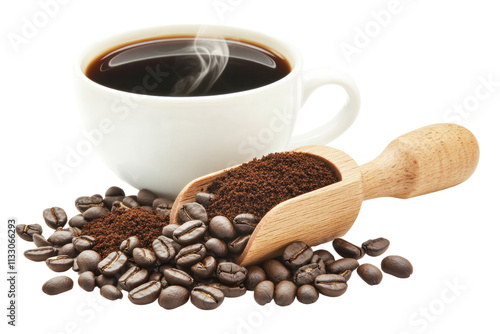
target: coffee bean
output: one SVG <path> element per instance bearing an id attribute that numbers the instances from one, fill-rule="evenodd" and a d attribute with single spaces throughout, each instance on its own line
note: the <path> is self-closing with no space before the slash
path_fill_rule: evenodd
<path id="1" fill-rule="evenodd" d="M 191 271 L 196 278 L 201 279 L 208 279 L 215 272 L 217 265 L 216 259 L 215 258 L 211 256 L 207 256 L 201 261 L 191 266 Z"/>
<path id="2" fill-rule="evenodd" d="M 348 269 L 343 272 L 339 273 L 339 275 L 343 276 L 345 278 L 346 282 L 351 278 L 352 272 L 352 271 Z"/>
<path id="3" fill-rule="evenodd" d="M 310 284 L 314 283 L 315 278 L 320 275 L 325 273 L 323 267 L 322 271 L 318 263 L 310 263 L 298 268 L 295 272 L 293 278 L 293 280 L 297 285 Z"/>
<path id="4" fill-rule="evenodd" d="M 129 256 L 132 256 L 133 250 L 138 247 L 140 247 L 140 242 L 137 236 L 132 236 L 124 240 L 120 245 L 120 251 Z"/>
<path id="5" fill-rule="evenodd" d="M 163 198 L 159 197 L 154 200 L 152 204 L 153 209 L 156 210 L 159 208 L 169 210 L 171 210 L 172 207 L 174 202 L 172 200 L 165 198 Z"/>
<path id="6" fill-rule="evenodd" d="M 84 250 L 77 256 L 76 261 L 81 272 L 82 271 L 83 272 L 88 271 L 97 272 L 99 262 L 101 261 L 101 256 L 96 252 L 92 250 Z"/>
<path id="7" fill-rule="evenodd" d="M 287 246 L 284 250 L 282 254 L 282 259 L 285 265 L 291 268 L 296 268 L 304 265 L 308 263 L 311 259 L 313 255 L 313 251 L 308 245 L 303 242 L 293 242 Z"/>
<path id="8" fill-rule="evenodd" d="M 331 264 L 327 266 L 326 270 L 328 273 L 335 274 L 340 274 L 348 270 L 354 271 L 359 266 L 359 262 L 355 259 L 349 258 L 343 258 L 345 259 L 340 259 L 331 263 Z"/>
<path id="9" fill-rule="evenodd" d="M 315 302 L 319 299 L 319 294 L 315 287 L 313 285 L 307 284 L 306 284 L 299 286 L 296 293 L 297 299 L 300 302 L 304 304 L 311 304 Z"/>
<path id="10" fill-rule="evenodd" d="M 231 239 L 235 237 L 236 231 L 233 225 L 226 217 L 222 216 L 216 216 L 211 219 L 208 227 L 211 236 L 216 238 L 223 239 Z"/>
<path id="11" fill-rule="evenodd" d="M 208 283 L 207 286 L 213 287 L 218 289 L 223 292 L 225 298 L 234 298 L 242 296 L 246 293 L 247 290 L 244 285 L 230 286 L 217 282 L 213 282 L 215 283 Z"/>
<path id="12" fill-rule="evenodd" d="M 238 233 L 245 234 L 250 234 L 253 232 L 259 221 L 254 215 L 246 213 L 242 214 L 239 214 L 233 219 L 233 223 L 235 228 Z"/>
<path id="13" fill-rule="evenodd" d="M 71 240 L 75 248 L 78 252 L 82 252 L 86 250 L 89 250 L 94 246 L 95 242 L 95 238 L 91 236 L 81 235 L 83 236 L 75 237 Z"/>
<path id="14" fill-rule="evenodd" d="M 60 230 L 61 231 L 56 231 L 46 240 L 49 242 L 54 245 L 61 246 L 71 242 L 73 238 L 73 234 L 72 233 L 68 231 Z"/>
<path id="15" fill-rule="evenodd" d="M 179 212 L 179 219 L 184 223 L 188 221 L 195 220 L 201 220 L 203 223 L 208 224 L 208 217 L 205 209 L 201 204 L 197 203 L 187 203 L 182 206 Z"/>
<path id="16" fill-rule="evenodd" d="M 227 256 L 228 252 L 228 248 L 226 243 L 219 239 L 215 238 L 210 238 L 205 242 L 205 246 L 208 253 L 218 258 L 222 258 Z"/>
<path id="17" fill-rule="evenodd" d="M 371 239 L 367 241 L 362 244 L 362 247 L 366 254 L 370 256 L 378 256 L 384 253 L 388 248 L 390 244 L 389 240 L 388 240 L 384 238 L 379 238 L 375 239 Z"/>
<path id="18" fill-rule="evenodd" d="M 194 284 L 194 278 L 184 271 L 176 268 L 175 268 L 164 269 L 163 274 L 166 280 L 169 285 L 178 285 L 183 286 L 189 288 Z"/>
<path id="19" fill-rule="evenodd" d="M 173 232 L 181 225 L 173 224 L 169 224 L 165 226 L 164 226 L 162 230 L 162 235 L 168 237 L 168 238 L 172 238 L 173 236 Z"/>
<path id="20" fill-rule="evenodd" d="M 57 256 L 48 258 L 46 261 L 46 265 L 52 270 L 56 272 L 63 272 L 68 270 L 73 267 L 74 259 L 66 255 L 59 255 Z"/>
<path id="21" fill-rule="evenodd" d="M 357 272 L 359 275 L 367 284 L 372 285 L 378 285 L 381 281 L 383 277 L 382 273 L 378 268 L 371 264 L 366 263 L 364 264 L 363 264 L 358 267 Z"/>
<path id="22" fill-rule="evenodd" d="M 318 290 L 321 294 L 332 297 L 337 297 L 345 293 L 347 286 L 345 278 L 342 276 L 334 274 L 324 274 L 316 277 L 314 285 Z"/>
<path id="23" fill-rule="evenodd" d="M 100 288 L 100 292 L 101 296 L 109 300 L 113 300 L 122 299 L 123 295 L 121 291 L 116 287 L 112 285 L 105 285 Z"/>
<path id="24" fill-rule="evenodd" d="M 44 261 L 51 257 L 56 256 L 57 254 L 57 250 L 52 246 L 45 246 L 34 249 L 27 250 L 24 252 L 24 256 L 30 260 L 38 262 Z"/>
<path id="25" fill-rule="evenodd" d="M 86 271 L 86 272 L 81 273 L 78 278 L 78 285 L 84 290 L 89 292 L 93 291 L 96 285 L 94 272 L 90 271 Z"/>
<path id="26" fill-rule="evenodd" d="M 69 226 L 73 227 L 82 228 L 85 224 L 89 223 L 84 219 L 82 214 L 78 214 L 70 219 L 68 223 L 69 225 Z"/>
<path id="27" fill-rule="evenodd" d="M 255 265 L 248 268 L 247 267 L 248 273 L 247 278 L 244 283 L 247 290 L 253 291 L 255 289 L 256 285 L 263 281 L 267 279 L 265 272 L 261 267 Z"/>
<path id="28" fill-rule="evenodd" d="M 200 220 L 193 220 L 184 223 L 176 229 L 173 233 L 173 240 L 180 244 L 184 246 L 192 244 L 198 241 L 203 238 L 207 230 L 206 225 Z"/>
<path id="29" fill-rule="evenodd" d="M 137 305 L 143 305 L 148 304 L 153 302 L 157 299 L 160 294 L 161 290 L 161 283 L 156 281 L 150 281 L 152 282 L 147 282 L 131 290 L 128 296 L 129 300 L 133 303 Z"/>
<path id="30" fill-rule="evenodd" d="M 40 234 L 33 234 L 33 236 L 32 236 L 34 244 L 38 247 L 49 246 L 54 246 L 49 242 Z"/>
<path id="31" fill-rule="evenodd" d="M 98 269 L 103 275 L 108 276 L 112 276 L 121 273 L 124 269 L 127 263 L 128 259 L 124 253 L 120 251 L 116 251 L 110 253 L 107 257 L 101 260 L 98 264 Z"/>
<path id="32" fill-rule="evenodd" d="M 252 235 L 242 235 L 228 243 L 228 249 L 230 253 L 237 254 L 241 254 L 244 250 L 251 236 Z"/>
<path id="33" fill-rule="evenodd" d="M 326 267 L 324 262 L 322 258 L 319 256 L 315 254 L 313 254 L 313 258 L 312 256 L 310 263 L 312 264 L 313 263 L 317 264 L 319 269 L 322 275 L 326 273 Z"/>
<path id="34" fill-rule="evenodd" d="M 125 193 L 123 189 L 117 186 L 113 186 L 109 188 L 108 188 L 105 193 L 105 197 L 112 196 L 125 196 Z"/>
<path id="35" fill-rule="evenodd" d="M 413 272 L 413 268 L 410 262 L 406 259 L 400 256 L 388 256 L 382 260 L 381 267 L 384 272 L 391 275 L 395 276 L 399 278 L 408 278 Z"/>
<path id="36" fill-rule="evenodd" d="M 254 298 L 256 302 L 260 305 L 264 305 L 271 302 L 273 300 L 274 296 L 275 285 L 272 281 L 268 280 L 266 280 L 261 282 L 255 287 L 254 294 Z"/>
<path id="37" fill-rule="evenodd" d="M 74 263 L 72 269 L 73 271 L 78 272 L 79 272 L 79 268 L 77 263 L 75 258 Z"/>
<path id="38" fill-rule="evenodd" d="M 205 207 L 207 207 L 211 200 L 215 199 L 215 195 L 209 193 L 201 192 L 199 193 L 197 193 L 195 198 L 196 202 L 204 206 Z"/>
<path id="39" fill-rule="evenodd" d="M 290 279 L 291 277 L 290 271 L 280 262 L 274 259 L 270 259 L 263 262 L 262 267 L 264 270 L 268 279 L 272 281 L 272 282 L 276 284 L 280 282 L 281 281 Z"/>
<path id="40" fill-rule="evenodd" d="M 83 218 L 87 221 L 91 221 L 95 219 L 99 218 L 106 213 L 110 211 L 107 208 L 99 206 L 95 206 L 97 207 L 92 207 L 86 210 L 83 214 Z"/>
<path id="41" fill-rule="evenodd" d="M 111 186 L 105 193 L 105 196 L 103 202 L 104 202 L 104 206 L 109 210 L 113 209 L 112 208 L 112 204 L 116 201 L 122 201 L 125 196 L 124 190 L 120 188 L 115 186 Z"/>
<path id="42" fill-rule="evenodd" d="M 55 295 L 71 290 L 73 287 L 73 280 L 70 278 L 66 276 L 57 276 L 55 277 L 50 279 L 43 284 L 42 289 L 43 292 L 49 295 Z"/>
<path id="43" fill-rule="evenodd" d="M 275 287 L 274 295 L 274 299 L 275 303 L 279 306 L 287 306 L 293 303 L 295 299 L 296 292 L 298 287 L 293 283 L 289 281 L 280 281 Z"/>
<path id="44" fill-rule="evenodd" d="M 238 285 L 243 283 L 247 276 L 248 272 L 246 268 L 238 265 L 238 264 L 230 262 L 225 262 L 223 263 L 219 263 L 217 267 L 216 274 L 217 277 L 221 283 L 233 286 Z"/>
<path id="45" fill-rule="evenodd" d="M 148 249 L 144 248 L 135 248 L 132 253 L 133 255 L 133 259 L 136 264 L 141 267 L 151 267 L 155 265 L 157 260 L 157 258 L 154 252 Z"/>
<path id="46" fill-rule="evenodd" d="M 159 237 L 153 241 L 152 246 L 153 250 L 155 253 L 158 259 L 161 263 L 166 263 L 174 259 L 175 257 L 176 251 L 172 242 L 171 239 L 168 238 L 164 236 Z"/>
<path id="47" fill-rule="evenodd" d="M 364 255 L 364 250 L 361 248 L 343 239 L 339 238 L 337 238 L 332 243 L 335 250 L 339 255 L 345 258 L 352 258 L 357 260 L 358 259 L 362 258 Z"/>
<path id="48" fill-rule="evenodd" d="M 95 284 L 100 288 L 106 285 L 112 285 L 116 286 L 117 285 L 117 281 L 116 277 L 112 276 L 105 276 L 102 274 L 96 277 L 95 278 Z"/>
<path id="49" fill-rule="evenodd" d="M 83 213 L 87 210 L 92 207 L 103 207 L 104 205 L 103 199 L 101 195 L 97 194 L 90 196 L 84 196 L 78 197 L 75 201 L 75 207 L 81 212 L 79 213 Z"/>
<path id="50" fill-rule="evenodd" d="M 164 277 L 163 274 L 163 273 L 158 272 L 155 272 L 151 273 L 151 274 L 148 280 L 149 281 L 159 281 Z"/>
<path id="51" fill-rule="evenodd" d="M 325 265 L 326 266 L 327 266 L 335 260 L 334 256 L 328 251 L 326 250 L 320 249 L 313 252 L 313 257 L 316 255 L 320 257 L 323 261 Z"/>
<path id="52" fill-rule="evenodd" d="M 203 310 L 213 310 L 221 305 L 224 299 L 224 294 L 220 290 L 213 287 L 207 286 L 199 286 L 194 288 L 191 292 L 191 300 L 192 304 L 199 308 Z"/>
<path id="53" fill-rule="evenodd" d="M 149 275 L 147 269 L 144 269 L 137 266 L 133 266 L 127 270 L 118 280 L 118 284 L 123 290 L 130 291 L 139 286 L 147 282 Z"/>
<path id="54" fill-rule="evenodd" d="M 166 309 L 174 309 L 183 305 L 188 302 L 190 294 L 189 290 L 184 287 L 176 285 L 172 285 L 163 289 L 160 294 L 158 298 L 158 302 L 160 306 Z"/>
<path id="55" fill-rule="evenodd" d="M 33 237 L 36 233 L 37 234 L 41 236 L 43 231 L 41 226 L 38 224 L 31 224 L 27 225 L 23 224 L 20 224 L 16 225 L 15 230 L 18 236 L 22 239 L 26 241 L 33 241 Z M 39 247 L 38 244 L 37 247 Z"/>
<path id="56" fill-rule="evenodd" d="M 118 209 L 128 209 L 137 207 L 141 206 L 139 204 L 134 197 L 130 196 L 125 196 L 122 201 L 117 201 L 113 202 L 111 211 L 117 210 Z"/>
<path id="57" fill-rule="evenodd" d="M 201 261 L 206 255 L 206 249 L 204 245 L 200 243 L 190 245 L 183 248 L 178 252 L 175 258 L 175 263 L 182 267 L 189 267 L 196 263 Z"/>
<path id="58" fill-rule="evenodd" d="M 70 227 L 63 230 L 68 231 L 69 231 L 73 237 L 77 237 L 81 235 L 81 230 L 77 227 Z"/>
<path id="59" fill-rule="evenodd" d="M 62 227 L 66 224 L 67 220 L 67 216 L 65 212 L 62 208 L 56 207 L 51 207 L 53 208 L 48 208 L 43 211 L 43 218 L 45 222 L 49 227 L 53 229 L 57 229 L 58 227 Z"/>

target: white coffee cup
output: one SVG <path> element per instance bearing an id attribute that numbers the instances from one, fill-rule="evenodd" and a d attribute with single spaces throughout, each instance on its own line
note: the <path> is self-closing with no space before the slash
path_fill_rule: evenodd
<path id="1" fill-rule="evenodd" d="M 117 176 L 138 189 L 145 188 L 166 197 L 174 198 L 189 181 L 200 176 L 271 153 L 309 144 L 327 144 L 340 135 L 353 123 L 359 111 L 360 100 L 357 86 L 347 74 L 331 68 L 324 68 L 303 72 L 303 62 L 301 54 L 296 48 L 286 42 L 259 32 L 235 27 L 203 25 L 174 25 L 133 31 L 105 39 L 86 49 L 75 62 L 75 77 L 76 99 L 87 135 L 96 137 L 95 148 L 104 162 Z M 284 56 L 291 65 L 291 72 L 279 81 L 254 89 L 221 95 L 186 97 L 170 97 L 136 94 L 105 87 L 86 77 L 85 70 L 91 61 L 118 46 L 146 39 L 185 35 L 196 35 L 202 30 L 207 37 L 215 35 L 257 43 Z M 348 101 L 332 120 L 305 134 L 292 135 L 298 112 L 311 93 L 317 88 L 328 84 L 340 85 L 347 93 Z"/>

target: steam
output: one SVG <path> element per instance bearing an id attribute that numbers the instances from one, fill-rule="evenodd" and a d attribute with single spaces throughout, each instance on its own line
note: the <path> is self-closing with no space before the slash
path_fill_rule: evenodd
<path id="1" fill-rule="evenodd" d="M 181 52 L 187 55 L 194 55 L 188 59 L 188 64 L 182 64 L 191 68 L 190 74 L 184 76 L 176 83 L 172 89 L 172 96 L 187 96 L 195 92 L 199 94 L 207 93 L 213 86 L 224 70 L 227 64 L 229 55 L 229 49 L 224 37 L 210 38 L 201 38 L 200 33 L 198 33 L 194 41 L 192 46 L 184 48 Z"/>

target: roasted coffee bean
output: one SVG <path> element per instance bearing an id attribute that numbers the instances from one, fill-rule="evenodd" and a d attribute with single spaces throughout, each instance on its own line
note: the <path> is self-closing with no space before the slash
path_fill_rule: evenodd
<path id="1" fill-rule="evenodd" d="M 99 206 L 95 207 L 90 208 L 83 213 L 83 218 L 87 221 L 91 221 L 95 219 L 99 218 L 106 213 L 110 211 L 107 208 Z"/>
<path id="2" fill-rule="evenodd" d="M 389 240 L 388 240 L 384 238 L 378 238 L 376 239 L 371 239 L 367 241 L 362 244 L 362 248 L 368 256 L 378 256 L 384 253 L 388 248 L 390 244 Z"/>
<path id="3" fill-rule="evenodd" d="M 98 269 L 103 275 L 108 276 L 113 276 L 122 272 L 127 264 L 128 258 L 123 252 L 119 251 L 115 251 L 110 253 L 109 255 L 98 263 Z"/>
<path id="4" fill-rule="evenodd" d="M 268 280 L 266 280 L 261 282 L 255 287 L 254 294 L 254 298 L 256 302 L 260 305 L 264 305 L 271 302 L 273 300 L 274 296 L 275 285 L 272 281 Z"/>
<path id="5" fill-rule="evenodd" d="M 84 219 L 82 214 L 78 214 L 70 219 L 68 223 L 69 225 L 69 226 L 73 227 L 82 228 L 85 224 L 89 223 Z"/>
<path id="6" fill-rule="evenodd" d="M 183 286 L 189 288 L 193 286 L 194 284 L 194 278 L 184 271 L 176 268 L 175 268 L 164 269 L 163 274 L 169 286 L 170 285 L 178 285 Z"/>
<path id="7" fill-rule="evenodd" d="M 180 208 L 179 215 L 179 219 L 184 223 L 188 221 L 195 220 L 201 220 L 203 223 L 208 224 L 208 217 L 205 209 L 201 204 L 197 203 L 188 203 L 184 205 Z"/>
<path id="8" fill-rule="evenodd" d="M 153 241 L 152 246 L 153 250 L 155 253 L 158 259 L 161 263 L 166 263 L 174 259 L 175 257 L 176 251 L 172 242 L 171 239 L 168 238 L 164 236 L 159 237 Z"/>
<path id="9" fill-rule="evenodd" d="M 189 290 L 184 287 L 176 285 L 172 285 L 163 289 L 160 294 L 158 298 L 158 302 L 160 306 L 166 309 L 174 309 L 183 305 L 188 302 L 190 294 Z"/>
<path id="10" fill-rule="evenodd" d="M 160 294 L 161 290 L 161 283 L 157 281 L 150 281 L 152 282 L 147 282 L 137 287 L 130 291 L 128 297 L 131 302 L 137 305 L 143 305 L 148 304 L 153 302 L 157 299 Z"/>
<path id="11" fill-rule="evenodd" d="M 235 228 L 238 233 L 245 234 L 250 234 L 253 232 L 259 221 L 254 215 L 246 213 L 242 214 L 239 214 L 233 219 L 233 223 Z"/>
<path id="12" fill-rule="evenodd" d="M 60 231 L 56 231 L 46 240 L 49 242 L 54 245 L 61 246 L 71 242 L 74 236 L 73 236 L 71 232 L 63 230 L 58 230 Z"/>
<path id="13" fill-rule="evenodd" d="M 318 265 L 319 271 L 320 269 L 321 274 L 325 274 L 326 272 L 326 266 L 323 260 L 320 256 L 316 255 L 313 254 L 313 258 L 312 256 L 310 263 L 314 263 Z"/>
<path id="14" fill-rule="evenodd" d="M 196 278 L 204 280 L 204 279 L 208 279 L 215 272 L 217 265 L 217 263 L 215 258 L 211 256 L 207 256 L 201 261 L 191 266 L 191 271 Z"/>
<path id="15" fill-rule="evenodd" d="M 180 244 L 184 246 L 189 245 L 195 243 L 204 237 L 207 230 L 206 225 L 200 220 L 193 220 L 184 223 L 176 229 L 173 233 L 173 240 Z"/>
<path id="16" fill-rule="evenodd" d="M 102 274 L 100 275 L 95 277 L 95 284 L 100 288 L 105 285 L 112 285 L 116 286 L 117 285 L 117 281 L 116 277 L 112 276 L 105 276 Z"/>
<path id="17" fill-rule="evenodd" d="M 309 284 L 305 284 L 298 287 L 296 294 L 297 299 L 300 303 L 307 304 L 311 304 L 315 302 L 319 299 L 319 294 L 315 287 Z"/>
<path id="18" fill-rule="evenodd" d="M 23 255 L 30 260 L 38 262 L 47 260 L 49 258 L 57 255 L 57 250 L 52 246 L 42 246 L 44 247 L 39 247 L 35 249 L 26 250 Z"/>
<path id="19" fill-rule="evenodd" d="M 109 300 L 113 300 L 122 299 L 123 295 L 121 291 L 116 287 L 112 285 L 105 285 L 100 288 L 100 292 L 101 296 Z"/>
<path id="20" fill-rule="evenodd" d="M 118 283 L 121 288 L 126 291 L 130 291 L 144 283 L 147 283 L 149 274 L 147 270 L 148 269 L 144 269 L 137 266 L 132 266 L 118 279 Z"/>
<path id="21" fill-rule="evenodd" d="M 96 252 L 92 250 L 85 250 L 79 254 L 76 259 L 79 269 L 83 272 L 88 271 L 97 272 L 99 262 L 101 261 L 101 256 Z"/>
<path id="22" fill-rule="evenodd" d="M 154 210 L 157 210 L 159 207 L 163 209 L 171 210 L 172 207 L 174 202 L 171 200 L 166 198 L 162 198 L 161 197 L 157 198 L 153 201 L 152 206 Z"/>
<path id="23" fill-rule="evenodd" d="M 238 285 L 243 283 L 247 276 L 248 272 L 246 268 L 235 263 L 229 262 L 225 262 L 223 263 L 219 263 L 217 267 L 216 274 L 217 277 L 221 283 L 233 286 Z"/>
<path id="24" fill-rule="evenodd" d="M 37 234 L 41 236 L 43 231 L 41 226 L 38 224 L 31 224 L 27 225 L 23 224 L 20 224 L 16 225 L 15 230 L 18 236 L 22 239 L 29 242 L 33 241 L 33 235 Z M 39 247 L 38 244 L 37 247 Z"/>
<path id="25" fill-rule="evenodd" d="M 103 199 L 101 195 L 97 194 L 90 196 L 84 196 L 78 197 L 75 201 L 75 207 L 81 212 L 79 213 L 83 213 L 87 210 L 92 207 L 103 207 L 104 205 Z"/>
<path id="26" fill-rule="evenodd" d="M 274 259 L 270 259 L 263 262 L 262 267 L 264 270 L 268 279 L 272 281 L 272 282 L 276 284 L 280 282 L 281 281 L 290 279 L 291 277 L 290 271 L 280 262 Z"/>
<path id="27" fill-rule="evenodd" d="M 65 212 L 62 208 L 56 207 L 51 207 L 53 208 L 48 208 L 43 211 L 43 218 L 45 222 L 49 227 L 53 229 L 57 229 L 58 227 L 62 227 L 66 224 L 67 220 L 67 216 Z"/>
<path id="28" fill-rule="evenodd" d="M 242 235 L 227 243 L 229 252 L 235 254 L 241 254 L 244 250 L 251 236 L 252 235 Z"/>
<path id="29" fill-rule="evenodd" d="M 163 274 L 164 273 L 157 272 L 153 272 L 150 276 L 148 280 L 149 281 L 159 281 L 164 277 Z"/>
<path id="30" fill-rule="evenodd" d="M 143 248 L 135 248 L 132 253 L 133 255 L 133 259 L 136 264 L 141 267 L 151 267 L 155 265 L 157 260 L 157 258 L 154 252 L 149 249 Z"/>
<path id="31" fill-rule="evenodd" d="M 210 238 L 205 242 L 205 246 L 208 253 L 213 255 L 218 258 L 222 258 L 227 256 L 228 252 L 228 248 L 226 243 L 219 239 L 215 238 Z"/>
<path id="32" fill-rule="evenodd" d="M 117 186 L 111 186 L 111 187 L 107 189 L 105 193 L 105 197 L 112 196 L 125 196 L 125 193 L 123 189 Z"/>
<path id="33" fill-rule="evenodd" d="M 267 279 L 265 272 L 261 267 L 255 265 L 248 268 L 247 267 L 248 273 L 247 278 L 244 283 L 246 288 L 250 291 L 254 290 L 257 284 Z"/>
<path id="34" fill-rule="evenodd" d="M 306 264 L 309 263 L 313 255 L 313 251 L 308 245 L 303 242 L 293 242 L 287 246 L 284 250 L 282 254 L 282 259 L 285 265 L 291 268 L 297 268 Z"/>
<path id="35" fill-rule="evenodd" d="M 318 263 L 311 263 L 302 266 L 297 269 L 294 274 L 293 280 L 297 285 L 310 284 L 314 283 L 315 278 L 320 275 L 325 273 L 324 268 L 322 269 Z"/>
<path id="36" fill-rule="evenodd" d="M 226 217 L 222 216 L 216 216 L 211 219 L 208 228 L 211 236 L 221 239 L 231 239 L 235 237 L 236 231 L 233 225 Z"/>
<path id="37" fill-rule="evenodd" d="M 335 250 L 339 255 L 345 258 L 352 258 L 357 260 L 358 259 L 362 258 L 365 254 L 363 249 L 343 239 L 340 238 L 336 238 L 332 243 Z"/>
<path id="38" fill-rule="evenodd" d="M 222 291 L 213 287 L 207 286 L 199 286 L 194 288 L 191 292 L 191 300 L 192 304 L 199 308 L 203 310 L 212 310 L 220 306 L 224 299 L 224 295 Z"/>
<path id="39" fill-rule="evenodd" d="M 125 192 L 120 188 L 115 186 L 111 186 L 105 193 L 104 202 L 104 206 L 109 210 L 113 209 L 112 208 L 112 203 L 116 201 L 122 201 L 125 196 Z"/>
<path id="40" fill-rule="evenodd" d="M 164 226 L 162 230 L 162 235 L 168 237 L 168 238 L 172 238 L 173 236 L 173 232 L 181 225 L 173 224 L 169 224 L 165 226 Z"/>
<path id="41" fill-rule="evenodd" d="M 316 277 L 314 285 L 318 290 L 321 294 L 332 297 L 337 297 L 345 293 L 347 286 L 345 278 L 342 276 L 334 274 L 324 274 Z"/>
<path id="42" fill-rule="evenodd" d="M 244 285 L 230 286 L 217 282 L 212 282 L 214 283 L 209 283 L 205 285 L 216 288 L 223 292 L 225 298 L 232 298 L 239 297 L 245 294 L 247 290 Z"/>
<path id="43" fill-rule="evenodd" d="M 359 275 L 367 284 L 372 285 L 378 285 L 381 281 L 383 277 L 382 273 L 378 268 L 371 264 L 366 263 L 361 265 L 357 268 L 357 272 Z"/>
<path id="44" fill-rule="evenodd" d="M 279 306 L 287 306 L 293 303 L 295 299 L 296 292 L 298 287 L 293 283 L 289 281 L 280 281 L 275 287 L 274 295 L 274 299 L 275 303 Z"/>
<path id="45" fill-rule="evenodd" d="M 138 191 L 137 198 L 137 202 L 138 202 L 140 206 L 148 206 L 152 207 L 153 205 L 154 200 L 159 197 L 156 194 L 151 191 L 147 189 L 141 189 Z"/>
<path id="46" fill-rule="evenodd" d="M 338 274 L 344 277 L 346 281 L 346 282 L 351 278 L 352 272 L 352 271 L 348 269 L 343 272 Z"/>
<path id="47" fill-rule="evenodd" d="M 37 247 L 50 246 L 54 246 L 49 242 L 40 234 L 33 234 L 33 240 L 32 240 Z"/>
<path id="48" fill-rule="evenodd" d="M 91 236 L 82 235 L 78 237 L 73 237 L 72 242 L 75 248 L 78 252 L 82 252 L 90 249 L 94 246 L 95 242 L 95 238 Z"/>
<path id="49" fill-rule="evenodd" d="M 340 274 L 348 270 L 354 271 L 359 266 L 359 262 L 355 259 L 349 258 L 343 258 L 345 259 L 340 259 L 331 263 L 332 264 L 328 265 L 326 269 L 328 273 L 333 274 Z"/>
<path id="50" fill-rule="evenodd" d="M 323 261 L 325 265 L 326 266 L 327 266 L 335 260 L 334 256 L 328 251 L 326 250 L 320 249 L 313 252 L 313 257 L 316 255 L 320 257 Z"/>
<path id="51" fill-rule="evenodd" d="M 204 206 L 205 207 L 207 207 L 211 200 L 215 199 L 215 195 L 209 193 L 201 192 L 199 193 L 197 193 L 195 198 L 196 202 Z"/>
<path id="52" fill-rule="evenodd" d="M 70 227 L 63 230 L 68 231 L 69 231 L 73 237 L 76 237 L 81 235 L 81 230 L 79 228 L 75 227 Z"/>
<path id="53" fill-rule="evenodd" d="M 206 255 L 206 249 L 204 245 L 200 243 L 190 245 L 183 248 L 178 252 L 175 258 L 175 263 L 182 267 L 189 267 L 196 263 L 201 261 Z"/>
<path id="54" fill-rule="evenodd" d="M 79 268 L 76 260 L 75 258 L 74 263 L 72 269 L 73 271 L 78 272 L 79 272 Z"/>
<path id="55" fill-rule="evenodd" d="M 117 201 L 113 202 L 111 211 L 113 211 L 117 209 L 128 209 L 140 206 L 136 199 L 132 196 L 125 196 L 122 201 Z"/>
<path id="56" fill-rule="evenodd" d="M 391 275 L 395 276 L 399 278 L 408 278 L 413 272 L 413 268 L 411 264 L 408 260 L 403 257 L 399 256 L 388 256 L 382 260 L 381 267 L 384 272 Z"/>
<path id="57" fill-rule="evenodd" d="M 73 280 L 70 278 L 66 276 L 57 276 L 55 277 L 50 279 L 43 284 L 42 289 L 43 292 L 49 295 L 55 295 L 71 290 L 73 287 Z"/>
<path id="58" fill-rule="evenodd" d="M 56 272 L 63 272 L 68 270 L 73 267 L 74 259 L 66 255 L 59 255 L 47 259 L 46 262 L 47 266 L 52 270 Z"/>
<path id="59" fill-rule="evenodd" d="M 86 271 L 86 272 L 81 273 L 78 278 L 78 285 L 84 290 L 89 292 L 93 291 L 96 285 L 94 272 L 90 271 Z"/>
<path id="60" fill-rule="evenodd" d="M 137 236 L 132 236 L 124 240 L 120 245 L 120 251 L 129 256 L 132 256 L 133 250 L 138 247 L 140 247 L 140 242 Z"/>

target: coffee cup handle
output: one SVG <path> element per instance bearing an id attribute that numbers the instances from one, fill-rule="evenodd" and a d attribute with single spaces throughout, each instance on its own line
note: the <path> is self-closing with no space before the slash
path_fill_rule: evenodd
<path id="1" fill-rule="evenodd" d="M 360 97 L 359 90 L 355 82 L 347 73 L 331 68 L 318 68 L 304 72 L 303 77 L 303 93 L 302 106 L 315 89 L 325 85 L 332 84 L 340 86 L 346 91 L 348 98 L 345 104 L 339 112 L 331 120 L 315 129 L 303 134 L 292 136 L 289 144 L 289 148 L 295 148 L 306 145 L 326 145 L 338 137 L 350 127 L 358 115 L 360 107 Z"/>

